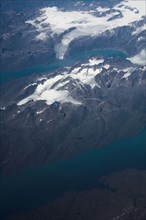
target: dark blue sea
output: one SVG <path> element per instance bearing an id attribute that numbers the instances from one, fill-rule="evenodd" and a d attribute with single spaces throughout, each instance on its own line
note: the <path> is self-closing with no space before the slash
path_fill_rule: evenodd
<path id="1" fill-rule="evenodd" d="M 50 165 L 46 164 L 37 167 L 29 168 L 14 176 L 8 176 L 10 177 L 2 176 L 0 178 L 0 202 L 1 216 L 3 217 L 16 211 L 22 211 L 27 210 L 41 206 L 59 197 L 66 191 L 80 191 L 100 187 L 100 188 L 104 187 L 103 185 L 98 183 L 98 178 L 121 170 L 130 168 L 141 169 L 141 170 L 146 169 L 146 130 L 143 130 L 136 135 L 125 139 L 114 142 L 108 146 L 104 146 L 97 149 L 84 152 L 77 156 L 67 160 L 62 160 Z M 119 56 L 124 59 L 127 57 L 124 53 L 117 51 L 96 51 L 86 54 L 80 54 L 78 57 L 62 61 L 56 62 L 48 66 L 42 65 L 36 66 L 13 73 L 2 73 L 1 78 L 3 83 L 11 80 L 12 79 L 18 78 L 30 75 L 34 73 L 40 73 L 53 70 L 67 65 L 71 65 L 81 59 L 87 58 L 89 56 L 98 54 L 110 57 L 113 56 Z"/>

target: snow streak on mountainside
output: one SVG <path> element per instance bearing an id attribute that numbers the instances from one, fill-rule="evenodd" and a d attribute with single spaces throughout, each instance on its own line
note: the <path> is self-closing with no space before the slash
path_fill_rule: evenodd
<path id="1" fill-rule="evenodd" d="M 106 85 L 111 84 L 111 80 L 109 75 L 113 73 L 113 72 L 117 72 L 119 74 L 115 77 L 118 77 L 120 81 L 124 79 L 128 80 L 132 73 L 140 70 L 144 71 L 145 67 L 138 66 L 131 63 L 127 60 L 124 65 L 120 67 L 112 64 L 112 60 L 106 61 L 102 58 L 93 57 L 85 62 L 81 63 L 69 68 L 65 68 L 58 73 L 57 75 L 52 73 L 52 74 L 49 78 L 37 79 L 36 81 L 24 88 L 22 92 L 26 92 L 27 89 L 31 88 L 35 88 L 34 93 L 26 97 L 18 102 L 18 106 L 26 104 L 29 102 L 43 100 L 49 105 L 53 104 L 54 102 L 67 103 L 71 103 L 75 105 L 82 105 L 84 102 L 84 98 L 87 90 L 90 89 L 91 91 L 95 89 L 93 88 L 103 89 L 103 82 L 98 79 L 98 75 L 103 77 L 105 77 L 105 81 Z M 139 55 L 130 59 L 139 62 Z M 109 79 L 107 80 L 107 76 Z M 106 78 L 105 74 L 107 75 Z"/>
<path id="2" fill-rule="evenodd" d="M 95 10 L 94 6 L 91 10 L 74 11 L 76 10 L 71 11 L 67 11 L 62 8 L 50 7 L 44 8 L 40 10 L 40 15 L 33 20 L 29 20 L 25 22 L 28 23 L 36 27 L 39 34 L 36 36 L 36 40 L 46 41 L 48 37 L 48 32 L 52 31 L 51 32 L 51 37 L 57 36 L 61 36 L 61 40 L 58 41 L 55 46 L 56 55 L 59 59 L 63 59 L 67 51 L 69 44 L 75 39 L 85 36 L 97 36 L 103 33 L 107 30 L 111 31 L 111 36 L 114 32 L 113 28 L 114 29 L 119 27 L 128 26 L 134 27 L 134 22 L 141 21 L 146 14 L 146 10 L 145 8 L 146 0 L 125 0 L 114 6 L 110 8 L 106 8 L 98 7 Z M 135 35 L 142 31 L 146 27 L 142 26 L 137 29 L 139 30 L 135 29 Z"/>
<path id="3" fill-rule="evenodd" d="M 22 105 L 27 103 L 29 101 L 35 100 L 33 101 L 42 100 L 46 100 L 46 103 L 50 105 L 51 104 L 56 101 L 63 103 L 65 102 L 69 102 L 75 104 L 81 104 L 81 102 L 74 100 L 71 96 L 72 91 L 69 91 L 71 86 L 74 87 L 80 88 L 82 91 L 84 87 L 84 84 L 88 84 L 92 88 L 97 85 L 98 86 L 94 78 L 96 75 L 102 71 L 102 67 L 98 67 L 98 64 L 103 63 L 104 59 L 90 59 L 88 63 L 82 64 L 82 65 L 78 67 L 73 69 L 72 71 L 68 73 L 68 71 L 63 71 L 63 73 L 46 80 L 43 84 L 39 84 L 36 89 L 34 93 L 30 96 L 19 102 L 18 105 Z"/>
<path id="4" fill-rule="evenodd" d="M 130 135 L 142 129 L 145 125 L 145 99 L 146 67 L 132 63 L 131 61 L 117 57 L 109 58 L 95 56 L 91 58 L 77 62 L 76 64 L 70 67 L 65 67 L 53 72 L 29 77 L 25 79 L 14 82 L 12 82 L 10 87 L 6 86 L 3 91 L 3 94 L 0 105 L 1 118 L 3 134 L 3 152 L 1 165 L 5 173 L 12 173 L 32 164 L 39 164 L 45 162 L 52 162 L 57 159 L 69 157 L 76 154 L 81 151 L 105 145 L 116 139 Z"/>
<path id="5" fill-rule="evenodd" d="M 3 67 L 15 68 L 13 67 L 41 64 L 51 64 L 45 73 L 43 69 L 37 74 L 2 85 L 3 94 L 0 103 L 2 139 L 2 159 L 1 166 L 4 173 L 12 173 L 22 169 L 30 165 L 37 165 L 45 162 L 50 163 L 62 158 L 66 158 L 77 154 L 85 150 L 90 149 L 108 144 L 117 139 L 129 136 L 143 129 L 145 125 L 145 116 L 146 52 L 145 46 L 146 32 L 144 28 L 146 18 L 145 13 L 145 0 L 134 0 L 122 1 L 118 0 L 108 6 L 104 0 L 103 5 L 97 1 L 88 2 L 83 5 L 82 2 L 58 5 L 54 6 L 49 3 L 47 7 L 43 7 L 33 13 L 26 16 L 22 13 L 23 22 L 19 24 L 20 20 L 19 15 L 14 14 L 11 18 L 17 15 L 17 21 L 14 22 L 14 29 L 12 23 L 8 21 L 8 31 L 3 30 L 3 39 L 4 45 L 2 54 L 3 56 Z M 63 61 L 59 61 L 55 58 L 64 59 Z M 13 42 L 17 42 L 15 46 Z M 103 51 L 100 55 L 99 51 Z M 70 60 L 74 62 L 70 64 Z"/>

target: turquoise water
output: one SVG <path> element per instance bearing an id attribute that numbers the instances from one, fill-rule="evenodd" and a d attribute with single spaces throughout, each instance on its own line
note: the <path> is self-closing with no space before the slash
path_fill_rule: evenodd
<path id="1" fill-rule="evenodd" d="M 39 73 L 52 71 L 56 70 L 61 67 L 70 66 L 76 63 L 78 60 L 85 59 L 91 56 L 96 55 L 100 55 L 106 57 L 119 57 L 125 59 L 127 55 L 120 51 L 110 50 L 94 50 L 96 51 L 91 51 L 85 52 L 64 60 L 59 60 L 51 64 L 47 65 L 36 65 L 19 71 L 13 72 L 5 72 L 1 73 L 1 77 L 0 82 L 2 84 L 14 79 L 26 76 L 28 76 L 34 73 Z"/>
<path id="2" fill-rule="evenodd" d="M 146 169 L 146 129 L 138 134 L 132 137 L 122 140 L 116 142 L 108 146 L 103 147 L 98 149 L 88 151 L 81 154 L 68 160 L 63 160 L 50 165 L 45 164 L 34 168 L 30 168 L 19 174 L 15 176 L 3 177 L 0 178 L 0 196 L 0 206 L 2 210 L 3 215 L 17 211 L 28 210 L 35 207 L 38 207 L 49 202 L 58 197 L 66 191 L 79 190 L 84 190 L 91 189 L 95 187 L 104 187 L 97 183 L 97 179 L 105 175 L 107 175 L 113 172 L 129 168 Z"/>

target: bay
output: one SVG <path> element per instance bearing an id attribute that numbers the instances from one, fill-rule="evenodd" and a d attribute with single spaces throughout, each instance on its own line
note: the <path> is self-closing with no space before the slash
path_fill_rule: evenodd
<path id="1" fill-rule="evenodd" d="M 80 191 L 87 190 L 95 188 L 100 188 L 105 187 L 98 183 L 98 179 L 105 175 L 108 175 L 114 172 L 130 168 L 135 169 L 146 169 L 146 129 L 138 134 L 132 137 L 117 141 L 107 146 L 84 152 L 79 155 L 67 160 L 61 160 L 53 164 L 44 164 L 40 166 L 32 168 L 29 168 L 18 174 L 14 176 L 8 176 L 10 177 L 2 176 L 0 178 L 0 202 L 1 212 L 3 217 L 11 213 L 18 211 L 23 211 L 38 207 L 48 203 L 61 196 L 64 192 L 69 191 Z"/>

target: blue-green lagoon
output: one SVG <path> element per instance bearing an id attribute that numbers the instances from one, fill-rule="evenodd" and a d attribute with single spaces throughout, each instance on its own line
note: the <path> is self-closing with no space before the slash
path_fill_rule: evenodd
<path id="1" fill-rule="evenodd" d="M 124 59 L 127 57 L 125 53 L 120 51 L 112 50 L 91 50 L 93 51 L 84 52 L 66 59 L 62 60 L 58 60 L 48 65 L 37 65 L 26 68 L 23 69 L 18 71 L 12 72 L 2 72 L 1 75 L 0 83 L 2 84 L 7 82 L 11 80 L 15 80 L 17 78 L 28 76 L 29 76 L 35 73 L 39 74 L 40 73 L 55 71 L 61 67 L 71 66 L 77 62 L 77 61 L 85 59 L 90 57 L 91 56 L 98 56 L 96 55 L 107 57 L 119 57 L 123 59 Z"/>

